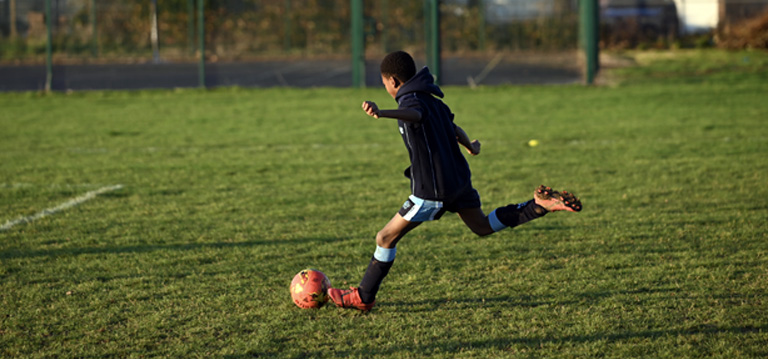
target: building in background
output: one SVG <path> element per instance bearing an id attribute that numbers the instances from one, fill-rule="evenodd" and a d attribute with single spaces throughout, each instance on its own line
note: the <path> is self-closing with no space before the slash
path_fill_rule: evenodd
<path id="1" fill-rule="evenodd" d="M 719 19 L 718 10 L 720 0 L 674 0 L 677 6 L 680 22 L 680 30 L 681 34 L 693 34 L 707 32 L 711 31 L 717 27 Z"/>

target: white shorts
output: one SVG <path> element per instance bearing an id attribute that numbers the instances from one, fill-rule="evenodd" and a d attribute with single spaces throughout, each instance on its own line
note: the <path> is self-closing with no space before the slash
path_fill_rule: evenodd
<path id="1" fill-rule="evenodd" d="M 413 195 L 410 195 L 408 200 L 403 205 L 398 213 L 406 220 L 410 222 L 421 222 L 435 220 L 439 219 L 445 211 L 443 204 L 443 202 L 426 200 L 420 198 Z"/>

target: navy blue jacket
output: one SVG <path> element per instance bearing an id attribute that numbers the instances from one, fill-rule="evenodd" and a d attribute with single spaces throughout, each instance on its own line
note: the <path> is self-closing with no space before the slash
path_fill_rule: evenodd
<path id="1" fill-rule="evenodd" d="M 412 194 L 422 199 L 449 202 L 462 192 L 471 186 L 471 173 L 467 162 L 460 150 L 457 141 L 455 127 L 453 122 L 454 116 L 449 107 L 440 100 L 444 95 L 438 86 L 434 84 L 433 77 L 428 68 L 426 66 L 397 90 L 396 99 L 400 109 L 411 109 L 421 112 L 421 121 L 417 122 L 398 121 L 399 129 L 410 156 L 411 165 L 404 173 L 410 178 Z"/>

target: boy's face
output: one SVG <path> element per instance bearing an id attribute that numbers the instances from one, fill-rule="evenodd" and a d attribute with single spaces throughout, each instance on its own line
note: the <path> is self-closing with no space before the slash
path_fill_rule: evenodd
<path id="1" fill-rule="evenodd" d="M 384 85 L 387 91 L 392 97 L 393 99 L 396 98 L 396 95 L 400 85 L 399 81 L 396 80 L 394 76 L 388 76 L 383 74 L 381 75 L 382 79 L 382 82 Z"/>

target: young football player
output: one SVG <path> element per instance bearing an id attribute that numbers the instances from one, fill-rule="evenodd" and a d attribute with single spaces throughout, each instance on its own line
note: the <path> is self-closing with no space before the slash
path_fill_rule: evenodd
<path id="1" fill-rule="evenodd" d="M 432 75 L 426 67 L 417 72 L 414 61 L 407 52 L 398 51 L 386 55 L 381 64 L 381 78 L 386 90 L 398 103 L 397 109 L 389 110 L 380 109 L 374 102 L 367 101 L 362 104 L 363 111 L 374 118 L 389 118 L 397 120 L 400 132 L 410 157 L 410 166 L 405 172 L 411 183 L 411 194 L 397 213 L 376 235 L 376 249 L 359 286 L 345 290 L 331 287 L 328 292 L 331 299 L 337 306 L 368 311 L 373 307 L 380 285 L 392 266 L 396 255 L 396 245 L 402 237 L 425 221 L 437 220 L 447 211 L 456 213 L 476 235 L 485 236 L 504 229 L 513 227 L 543 216 L 549 212 L 560 211 L 579 212 L 582 208 L 580 200 L 570 193 L 556 191 L 546 186 L 541 186 L 536 189 L 532 200 L 497 208 L 486 216 L 481 208 L 480 196 L 472 186 L 470 169 L 458 145 L 462 145 L 472 156 L 480 154 L 481 145 L 478 140 L 471 141 L 466 132 L 454 122 L 454 113 L 439 99 L 445 95 L 434 82 Z"/>

